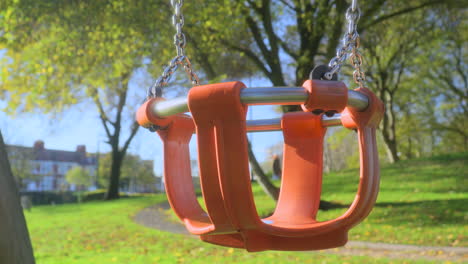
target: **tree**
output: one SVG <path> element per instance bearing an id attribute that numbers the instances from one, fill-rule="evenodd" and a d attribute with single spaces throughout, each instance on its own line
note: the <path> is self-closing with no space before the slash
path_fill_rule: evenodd
<path id="1" fill-rule="evenodd" d="M 151 1 L 140 1 L 136 4 L 128 0 L 103 1 L 53 2 L 23 0 L 8 2 L 1 7 L 4 14 L 0 19 L 8 22 L 1 43 L 8 48 L 6 64 L 9 65 L 2 84 L 9 91 L 12 104 L 22 102 L 20 109 L 34 106 L 38 103 L 49 102 L 60 105 L 77 101 L 87 95 L 93 97 L 112 148 L 113 157 L 108 198 L 118 197 L 119 174 L 121 165 L 132 136 L 125 141 L 121 140 L 122 112 L 127 100 L 129 80 L 136 70 L 142 68 L 149 62 L 148 72 L 154 73 L 157 59 L 167 61 L 172 53 L 171 35 L 158 32 L 169 32 L 170 14 L 167 2 Z M 345 21 L 344 15 L 348 5 L 345 0 L 331 1 L 327 0 L 307 1 L 292 0 L 272 1 L 267 0 L 221 1 L 208 0 L 201 2 L 186 2 L 184 8 L 186 16 L 185 29 L 189 43 L 188 52 L 203 69 L 204 75 L 210 79 L 238 77 L 260 73 L 276 86 L 291 85 L 301 85 L 315 64 L 323 63 L 332 57 L 342 35 Z M 456 6 L 457 1 L 429 0 L 405 1 L 361 1 L 363 15 L 359 23 L 360 33 L 406 14 L 444 4 Z M 284 111 L 297 110 L 297 106 L 287 106 Z M 259 170 L 257 176 L 264 182 L 265 175 Z M 105 99 L 113 103 L 106 109 Z M 255 169 L 255 158 L 251 155 L 251 163 Z M 68 89 L 81 92 L 67 93 Z M 138 128 L 134 125 L 131 134 Z M 26 100 L 20 99 L 27 93 Z"/>
<path id="2" fill-rule="evenodd" d="M 138 155 L 127 154 L 123 162 L 122 166 L 120 188 L 125 189 L 132 191 L 138 190 L 151 191 L 156 191 L 156 183 L 157 179 L 154 175 L 153 168 L 153 161 L 142 160 Z M 108 179 L 109 171 L 109 166 L 111 163 L 111 154 L 109 153 L 100 156 L 99 163 L 99 175 L 98 182 L 100 186 L 106 187 L 109 183 Z"/>
<path id="3" fill-rule="evenodd" d="M 440 37 L 434 39 L 434 45 L 439 49 L 429 48 L 426 56 L 420 56 L 420 74 L 427 87 L 424 92 L 429 94 L 432 98 L 431 102 L 425 105 L 427 110 L 426 115 L 431 118 L 426 120 L 432 130 L 447 135 L 442 138 L 441 145 L 449 146 L 448 151 L 468 151 L 468 66 L 467 59 L 468 57 L 466 44 L 468 39 L 467 27 L 466 10 L 454 11 L 441 10 L 435 14 L 438 19 L 439 28 L 433 33 Z M 428 108 L 433 105 L 432 109 Z"/>
<path id="4" fill-rule="evenodd" d="M 304 80 L 308 78 L 310 70 L 318 63 L 323 63 L 334 56 L 335 50 L 343 33 L 345 21 L 344 17 L 348 4 L 345 0 L 330 1 L 326 0 L 312 1 L 291 1 L 248 0 L 244 1 L 223 1 L 221 5 L 218 1 L 206 1 L 202 4 L 198 3 L 185 10 L 191 10 L 195 14 L 187 24 L 188 29 L 198 49 L 203 50 L 205 55 L 209 55 L 221 47 L 232 53 L 239 53 L 255 67 L 257 71 L 267 78 L 274 86 L 301 85 Z M 359 32 L 363 33 L 367 30 L 388 20 L 396 19 L 400 16 L 436 5 L 456 3 L 455 1 L 431 1 L 427 0 L 415 1 L 366 1 L 360 4 L 363 15 L 359 23 Z M 250 162 L 260 184 L 271 197 L 276 197 L 279 191 L 262 171 L 250 149 L 249 156 Z M 211 72 L 215 76 L 219 76 L 217 69 L 225 69 L 215 60 L 219 57 L 202 56 L 200 64 L 206 72 Z M 283 111 L 291 111 L 298 110 L 298 106 L 284 106 Z M 202 23 L 193 21 L 195 19 L 202 21 Z M 229 25 L 224 24 L 225 20 Z"/>
<path id="5" fill-rule="evenodd" d="M 434 153 L 438 140 L 461 139 L 449 145 L 466 146 L 466 133 L 467 115 L 466 104 L 468 89 L 465 81 L 466 63 L 464 59 L 463 39 L 467 35 L 460 32 L 466 32 L 462 28 L 464 18 L 455 10 L 450 10 L 443 8 L 422 10 L 401 16 L 399 20 L 389 20 L 367 31 L 366 35 L 365 50 L 369 63 L 368 78 L 370 82 L 369 86 L 376 92 L 386 105 L 386 109 L 381 128 L 382 134 L 387 150 L 389 160 L 393 162 L 399 160 L 401 155 L 410 158 L 414 156 L 420 156 L 424 153 Z M 453 136 L 444 136 L 440 133 L 445 131 Z M 394 38 L 397 33 L 399 38 Z M 456 151 L 452 146 L 451 150 Z"/>
<path id="6" fill-rule="evenodd" d="M 68 171 L 65 176 L 65 178 L 68 183 L 76 185 L 76 186 L 78 190 L 89 187 L 93 184 L 93 179 L 90 174 L 89 171 L 80 166 L 76 166 Z"/>
<path id="7" fill-rule="evenodd" d="M 139 127 L 135 121 L 125 121 L 126 112 L 132 115 L 133 107 L 127 106 L 129 99 L 129 83 L 135 72 L 145 67 L 145 60 L 150 59 L 158 48 L 155 44 L 161 36 L 158 31 L 166 29 L 157 23 L 161 11 L 157 1 L 134 2 L 125 0 L 106 2 L 98 1 L 60 2 L 23 0 L 2 2 L 0 6 L 0 20 L 3 27 L 0 32 L 0 48 L 6 48 L 2 63 L 2 75 L 0 81 L 1 90 L 9 91 L 6 95 L 9 103 L 8 111 L 31 111 L 36 108 L 46 111 L 59 111 L 66 106 L 92 98 L 112 150 L 112 158 L 107 199 L 117 199 L 120 176 L 120 169 L 127 150 Z M 123 135 L 125 126 L 128 126 L 125 139 Z M 141 96 L 137 103 L 146 94 L 143 90 Z M 163 59 L 165 54 L 158 53 Z"/>
<path id="8" fill-rule="evenodd" d="M 0 233 L 2 234 L 0 237 L 0 263 L 16 263 L 33 264 L 35 263 L 31 244 L 23 212 L 21 206 L 17 187 L 13 176 L 11 170 L 1 132 L 0 133 Z"/>
<path id="9" fill-rule="evenodd" d="M 81 203 L 82 199 L 82 194 L 85 189 L 93 184 L 93 179 L 88 171 L 82 167 L 78 166 L 76 166 L 67 172 L 65 176 L 66 181 L 71 184 L 75 184 L 78 196 L 78 202 Z"/>
<path id="10" fill-rule="evenodd" d="M 39 1 L 29 0 L 11 1 L 0 2 L 0 46 L 5 52 L 0 63 L 2 70 L 0 77 L 0 87 L 9 104 L 5 109 L 11 113 L 22 111 L 59 111 L 70 105 L 85 101 L 91 98 L 99 113 L 99 117 L 112 150 L 107 199 L 117 199 L 122 163 L 131 142 L 137 133 L 139 126 L 133 120 L 134 107 L 128 106 L 131 98 L 134 105 L 140 104 L 146 94 L 146 88 L 137 95 L 132 97 L 128 86 L 135 75 L 160 74 L 161 61 L 166 62 L 173 56 L 171 15 L 170 4 L 166 1 L 132 1 L 128 0 L 102 1 Z M 239 65 L 238 55 L 225 54 L 223 68 L 237 68 L 232 65 Z M 211 74 L 207 65 L 206 74 Z"/>
<path id="11" fill-rule="evenodd" d="M 30 149 L 26 148 L 11 146 L 6 146 L 6 148 L 11 165 L 11 169 L 20 190 L 26 187 L 25 184 L 25 180 L 33 180 L 38 177 L 32 173 L 32 169 L 31 162 L 34 158 L 34 154 Z"/>
<path id="12" fill-rule="evenodd" d="M 365 50 L 369 66 L 367 73 L 370 88 L 372 88 L 383 102 L 385 106 L 385 113 L 380 127 L 387 150 L 389 160 L 393 163 L 400 159 L 398 149 L 396 129 L 397 117 L 396 109 L 398 105 L 396 101 L 397 93 L 401 93 L 401 90 L 405 88 L 404 83 L 408 76 L 408 72 L 417 67 L 414 62 L 418 46 L 429 40 L 425 36 L 426 31 L 433 27 L 421 19 L 422 13 L 412 13 L 411 15 L 401 16 L 399 21 L 385 21 L 380 25 L 369 30 L 366 35 Z M 413 24 L 411 28 L 406 27 L 409 24 Z M 394 36 L 398 33 L 398 37 Z"/>

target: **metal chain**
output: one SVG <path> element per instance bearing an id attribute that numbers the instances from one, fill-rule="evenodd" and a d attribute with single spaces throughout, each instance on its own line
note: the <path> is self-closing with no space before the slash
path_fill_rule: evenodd
<path id="1" fill-rule="evenodd" d="M 147 94 L 147 98 L 154 97 L 162 97 L 162 88 L 170 82 L 172 75 L 176 72 L 180 65 L 182 65 L 189 79 L 194 86 L 199 85 L 200 81 L 196 73 L 193 71 L 191 63 L 189 58 L 185 55 L 186 39 L 185 35 L 182 30 L 184 25 L 184 17 L 182 12 L 183 0 L 171 0 L 170 3 L 174 10 L 174 13 L 172 17 L 172 23 L 176 30 L 174 37 L 174 44 L 176 48 L 177 54 L 170 62 L 165 68 L 162 74 L 156 81 L 154 85 L 148 89 Z"/>
<path id="2" fill-rule="evenodd" d="M 357 31 L 357 27 L 358 21 L 361 15 L 361 11 L 357 3 L 357 0 L 352 0 L 351 6 L 347 9 L 346 14 L 346 19 L 348 23 L 348 27 L 343 39 L 343 46 L 337 49 L 337 53 L 335 57 L 330 60 L 329 65 L 329 71 L 323 75 L 326 79 L 331 80 L 334 74 L 339 72 L 341 68 L 343 63 L 349 55 L 350 61 L 355 70 L 353 73 L 353 79 L 360 87 L 364 87 L 365 76 L 364 72 L 361 67 L 363 59 L 361 53 L 359 52 L 360 40 L 359 35 Z"/>

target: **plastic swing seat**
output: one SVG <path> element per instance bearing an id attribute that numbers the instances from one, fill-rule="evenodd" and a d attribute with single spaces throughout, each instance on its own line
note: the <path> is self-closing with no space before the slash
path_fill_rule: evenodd
<path id="1" fill-rule="evenodd" d="M 175 115 L 168 118 L 156 118 L 149 113 L 149 108 L 157 99 L 148 100 L 138 111 L 139 124 L 151 123 L 165 128 L 158 131 L 164 143 L 164 173 L 167 194 L 172 207 L 191 233 L 199 235 L 202 240 L 211 243 L 226 246 L 244 248 L 249 251 L 276 250 L 314 250 L 341 246 L 347 243 L 347 231 L 360 222 L 369 214 L 377 197 L 379 182 L 379 171 L 377 151 L 375 139 L 375 130 L 382 116 L 384 106 L 369 90 L 361 88 L 356 90 L 367 95 L 369 99 L 369 106 L 363 111 L 359 112 L 351 108 L 346 108 L 347 94 L 346 86 L 339 82 L 327 82 L 327 85 L 313 85 L 321 81 L 306 81 L 303 87 L 310 92 L 309 99 L 302 108 L 306 111 L 324 109 L 342 113 L 341 120 L 345 127 L 358 130 L 361 168 L 359 187 L 354 201 L 346 213 L 335 219 L 323 222 L 316 221 L 321 191 L 323 155 L 323 140 L 326 130 L 321 121 L 321 116 L 304 112 L 284 114 L 281 122 L 284 138 L 283 174 L 280 194 L 277 206 L 272 216 L 261 220 L 257 213 L 251 189 L 248 163 L 246 131 L 246 118 L 247 106 L 240 102 L 240 92 L 245 86 L 239 82 L 224 83 L 193 87 L 189 92 L 188 104 L 194 120 L 185 115 Z M 201 188 L 208 213 L 202 210 L 196 198 L 192 183 L 188 143 L 195 128 L 197 135 Z"/>

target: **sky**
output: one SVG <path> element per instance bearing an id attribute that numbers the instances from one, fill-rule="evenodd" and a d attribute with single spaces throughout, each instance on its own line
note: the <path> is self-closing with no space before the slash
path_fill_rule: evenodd
<path id="1" fill-rule="evenodd" d="M 98 152 L 102 153 L 110 151 L 110 147 L 105 143 L 106 137 L 95 107 L 91 102 L 83 102 L 57 115 L 34 113 L 24 113 L 13 116 L 9 116 L 0 110 L 0 129 L 7 144 L 31 147 L 36 140 L 43 140 L 47 149 L 75 151 L 77 145 L 85 145 L 88 152 Z M 157 134 L 152 133 L 145 129 L 140 129 L 129 148 L 130 153 L 139 155 L 145 160 L 154 160 L 155 171 L 156 175 L 161 175 L 163 161 L 162 144 Z M 283 135 L 279 132 L 263 132 L 249 133 L 248 137 L 251 141 L 258 160 L 261 162 L 269 158 L 267 149 L 272 146 L 281 142 Z M 273 106 L 251 106 L 247 115 L 248 119 L 262 119 L 275 118 L 280 116 Z M 269 81 L 251 78 L 244 82 L 250 87 L 258 87 L 269 86 Z M 145 94 L 145 89 L 138 87 L 141 82 L 131 81 L 130 86 L 131 90 Z M 191 142 L 191 151 L 192 159 L 196 158 L 196 147 L 194 136 Z M 0 101 L 0 109 L 5 109 L 6 101 Z M 133 117 L 133 113 L 128 116 L 127 121 Z M 129 107 L 136 110 L 139 105 Z M 125 138 L 128 133 L 122 134 Z"/>

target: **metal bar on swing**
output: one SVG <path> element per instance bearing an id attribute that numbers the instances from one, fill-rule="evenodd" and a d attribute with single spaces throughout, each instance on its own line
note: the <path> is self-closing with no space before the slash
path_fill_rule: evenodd
<path id="1" fill-rule="evenodd" d="M 269 88 L 256 87 L 252 88 L 246 88 L 242 90 L 240 96 L 242 102 L 248 105 L 296 105 L 303 104 L 308 98 L 308 93 L 303 87 L 267 87 Z M 164 101 L 160 101 L 152 106 L 152 112 L 159 117 L 166 117 L 172 115 L 189 111 L 186 96 Z M 247 121 L 247 127 L 248 131 L 270 131 L 281 130 L 280 119 L 269 119 L 265 120 L 251 120 Z M 347 106 L 360 110 L 364 110 L 368 105 L 368 99 L 366 95 L 352 90 L 348 90 L 348 99 Z M 326 126 L 336 126 L 341 125 L 339 114 L 332 117 L 323 116 L 323 124 Z"/>
<path id="2" fill-rule="evenodd" d="M 275 118 L 273 119 L 266 119 L 248 120 L 246 121 L 247 127 L 247 131 L 250 132 L 262 132 L 277 131 L 282 130 L 281 125 L 281 119 L 279 118 Z M 334 126 L 338 126 L 342 125 L 340 117 L 341 117 L 340 114 L 335 114 L 334 116 L 330 117 L 328 117 L 324 115 L 322 117 L 322 125 L 326 127 Z"/>
<path id="3" fill-rule="evenodd" d="M 270 87 L 266 88 L 256 87 L 251 88 L 246 88 L 242 90 L 240 96 L 243 103 L 250 105 L 297 105 L 302 104 L 308 99 L 308 94 L 304 88 L 300 87 Z M 159 102 L 153 106 L 153 113 L 160 117 L 165 117 L 180 113 L 184 113 L 189 111 L 187 101 L 187 97 L 180 97 L 173 99 Z M 368 99 L 366 95 L 352 90 L 348 90 L 348 101 L 347 105 L 358 110 L 364 110 L 368 104 Z"/>

